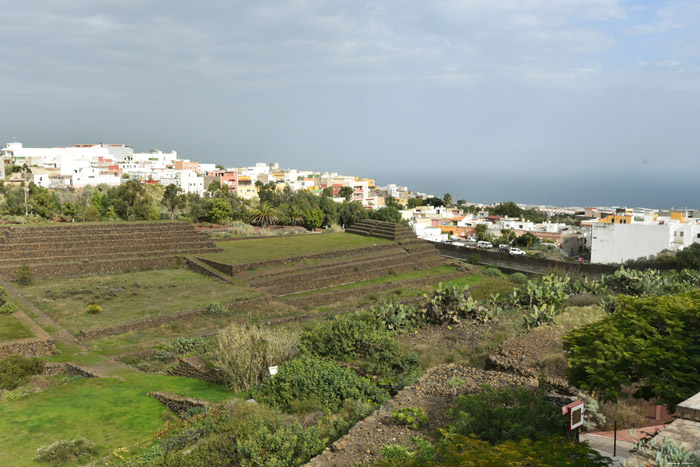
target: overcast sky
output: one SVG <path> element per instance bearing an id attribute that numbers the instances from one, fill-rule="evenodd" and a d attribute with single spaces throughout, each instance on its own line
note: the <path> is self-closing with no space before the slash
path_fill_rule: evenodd
<path id="1" fill-rule="evenodd" d="M 379 182 L 414 183 L 422 173 L 439 192 L 439 175 L 448 171 L 453 180 L 475 180 L 482 171 L 562 180 L 572 176 L 624 180 L 657 178 L 676 181 L 669 200 L 687 198 L 686 186 L 700 175 L 700 5 L 699 1 L 523 0 L 270 1 L 76 0 L 0 0 L 0 143 L 18 140 L 29 146 L 57 146 L 96 142 L 125 143 L 141 151 L 153 148 L 177 150 L 182 157 L 234 166 L 277 160 L 282 166 L 335 171 L 377 178 Z M 444 186 L 445 190 L 479 198 L 466 188 Z"/>

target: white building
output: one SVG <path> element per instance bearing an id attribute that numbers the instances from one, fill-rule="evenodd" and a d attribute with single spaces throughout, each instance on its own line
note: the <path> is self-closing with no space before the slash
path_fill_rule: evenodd
<path id="1" fill-rule="evenodd" d="M 422 221 L 418 220 L 419 221 L 412 222 L 411 226 L 415 232 L 418 238 L 430 241 L 437 242 L 444 242 L 448 240 L 448 234 L 442 232 L 440 228 L 436 227 L 432 227 L 430 220 L 426 220 Z"/>
<path id="2" fill-rule="evenodd" d="M 628 224 L 610 223 L 593 223 L 591 238 L 591 263 L 620 264 L 630 260 L 656 255 L 664 250 L 676 251 L 684 248 L 693 243 L 700 243 L 700 223 L 694 222 L 682 222 L 660 218 L 655 222 L 640 222 Z"/>
<path id="3" fill-rule="evenodd" d="M 71 186 L 75 188 L 81 188 L 88 185 L 93 186 L 104 184 L 111 186 L 119 186 L 121 183 L 121 177 L 117 174 L 107 173 L 103 173 L 98 169 L 90 167 L 77 169 L 71 174 Z"/>
<path id="4" fill-rule="evenodd" d="M 166 186 L 170 184 L 174 184 L 180 188 L 183 193 L 196 193 L 200 195 L 204 195 L 204 178 L 192 170 L 174 170 L 166 170 L 154 175 L 153 180 L 158 180 L 160 184 Z"/>

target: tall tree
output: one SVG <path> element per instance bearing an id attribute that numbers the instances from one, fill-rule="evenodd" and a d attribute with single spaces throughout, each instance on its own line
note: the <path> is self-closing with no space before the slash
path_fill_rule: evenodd
<path id="1" fill-rule="evenodd" d="M 278 217 L 277 211 L 267 202 L 263 201 L 256 207 L 251 211 L 251 222 L 262 227 L 266 227 L 277 223 Z"/>
<path id="2" fill-rule="evenodd" d="M 348 201 L 351 201 L 353 197 L 354 192 L 352 188 L 348 186 L 344 186 L 340 188 L 339 193 L 340 196 L 345 198 L 347 202 Z"/>
<path id="3" fill-rule="evenodd" d="M 615 401 L 630 391 L 632 396 L 667 404 L 672 410 L 679 403 L 695 394 L 700 386 L 700 299 L 700 289 L 686 294 L 671 296 L 652 296 L 641 298 L 619 296 L 616 300 L 614 313 L 601 321 L 570 332 L 564 339 L 564 349 L 568 355 L 567 378 L 571 384 L 590 392 L 602 400 Z"/>
<path id="4" fill-rule="evenodd" d="M 445 193 L 443 197 L 443 199 L 445 206 L 449 206 L 448 207 L 452 205 L 452 195 L 449 193 Z"/>
<path id="5" fill-rule="evenodd" d="M 165 189 L 161 202 L 162 205 L 167 209 L 171 216 L 171 220 L 175 219 L 174 218 L 174 214 L 175 210 L 184 206 L 185 204 L 185 197 L 180 193 L 182 192 L 181 188 L 174 184 L 169 184 Z"/>

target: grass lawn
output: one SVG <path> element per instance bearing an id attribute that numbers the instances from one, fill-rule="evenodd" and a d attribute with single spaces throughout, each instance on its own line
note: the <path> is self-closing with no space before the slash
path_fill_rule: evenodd
<path id="1" fill-rule="evenodd" d="M 108 454 L 116 448 L 131 445 L 142 440 L 162 426 L 165 407 L 155 399 L 146 395 L 149 391 L 160 390 L 213 401 L 223 400 L 234 396 L 220 386 L 188 378 L 144 374 L 136 371 L 124 371 L 120 376 L 124 381 L 115 378 L 83 379 L 15 400 L 0 402 L 0 465 L 38 465 L 32 460 L 37 448 L 55 441 L 83 436 L 97 444 L 100 457 Z"/>
<path id="2" fill-rule="evenodd" d="M 33 333 L 22 323 L 11 315 L 0 315 L 0 342 L 32 337 Z"/>
<path id="3" fill-rule="evenodd" d="M 227 241 L 217 242 L 217 246 L 225 250 L 220 253 L 211 253 L 202 255 L 203 257 L 230 264 L 239 264 L 304 255 L 369 246 L 376 244 L 390 243 L 389 240 L 344 233 L 334 233 L 332 234 L 323 234 L 283 237 L 278 237 L 233 241 Z"/>
<path id="4" fill-rule="evenodd" d="M 37 280 L 33 285 L 22 288 L 22 294 L 72 333 L 76 333 L 82 330 L 97 328 L 193 309 L 201 308 L 212 302 L 219 302 L 224 304 L 259 295 L 259 293 L 245 286 L 235 286 L 183 269 L 172 269 L 168 270 L 144 271 L 111 275 Z M 92 303 L 100 305 L 104 311 L 100 314 L 94 315 L 87 314 L 87 306 Z"/>

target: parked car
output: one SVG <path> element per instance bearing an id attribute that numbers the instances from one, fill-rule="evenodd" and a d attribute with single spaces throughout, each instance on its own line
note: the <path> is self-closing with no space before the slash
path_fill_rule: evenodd
<path id="1" fill-rule="evenodd" d="M 522 250 L 518 248 L 511 247 L 510 249 L 509 247 L 508 253 L 512 255 L 526 255 L 526 253 Z"/>
<path id="2" fill-rule="evenodd" d="M 493 246 L 490 242 L 486 241 L 479 241 L 478 240 L 477 245 L 478 248 L 489 249 L 493 248 Z"/>
<path id="3" fill-rule="evenodd" d="M 504 252 L 508 252 L 508 251 L 510 247 L 508 244 L 499 244 L 498 249 L 499 247 L 499 251 Z"/>

